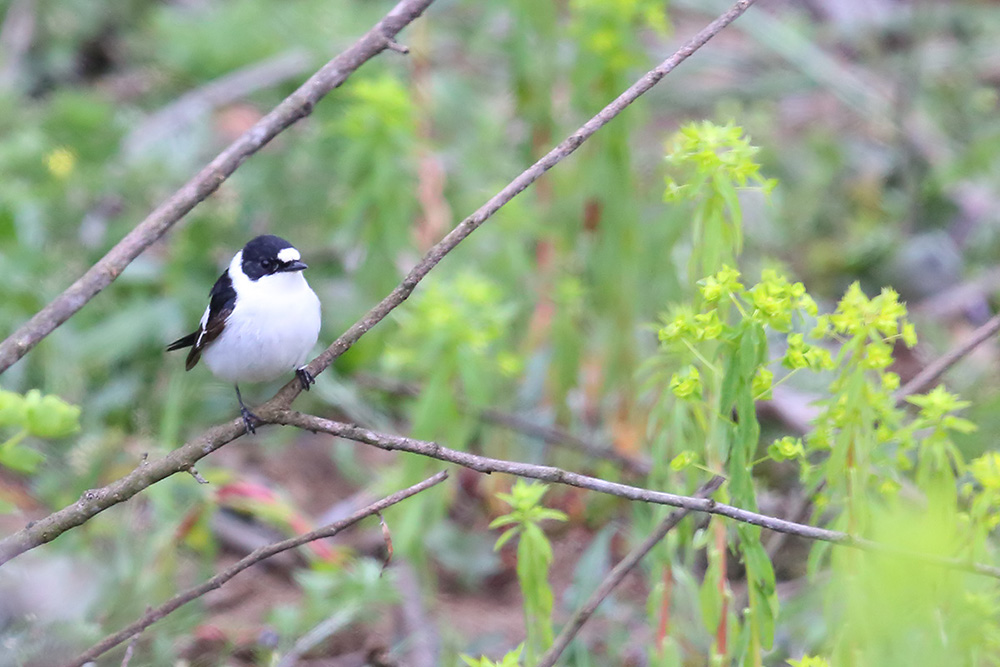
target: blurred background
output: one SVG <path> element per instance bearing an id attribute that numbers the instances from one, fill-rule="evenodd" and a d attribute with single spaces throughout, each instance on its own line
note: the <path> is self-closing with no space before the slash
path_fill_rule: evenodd
<path id="1" fill-rule="evenodd" d="M 664 202 L 666 141 L 684 122 L 703 119 L 740 125 L 756 147 L 763 177 L 779 181 L 772 194 L 744 193 L 744 274 L 779 267 L 828 307 L 857 279 L 868 292 L 892 284 L 908 303 L 922 343 L 896 361 L 904 381 L 992 315 L 999 286 L 1000 220 L 999 7 L 989 1 L 764 0 L 477 231 L 430 274 L 413 297 L 344 356 L 295 405 L 301 410 L 504 458 L 545 463 L 642 485 L 651 452 L 650 413 L 656 398 L 640 369 L 657 351 L 655 324 L 663 311 L 692 293 L 690 211 Z M 214 281 L 234 253 L 256 233 L 278 233 L 301 249 L 323 306 L 325 346 L 383 297 L 435 241 L 728 6 L 714 0 L 440 1 L 398 37 L 411 54 L 383 53 L 257 155 L 129 267 L 120 278 L 0 378 L 4 391 L 52 393 L 81 408 L 81 431 L 69 438 L 29 443 L 45 460 L 29 472 L 0 468 L 1 535 L 129 472 L 145 455 L 158 458 L 215 423 L 237 417 L 231 387 L 162 350 L 196 325 Z M 386 13 L 391 3 L 354 0 L 0 0 L 0 336 L 5 337 L 60 292 L 211 158 Z M 382 535 L 372 526 L 267 565 L 171 615 L 142 635 L 143 664 L 262 664 L 297 647 L 318 664 L 429 664 L 458 665 L 458 653 L 499 656 L 525 638 L 512 544 L 495 553 L 488 522 L 508 509 L 494 497 L 513 480 L 455 469 L 450 482 L 389 512 L 397 563 L 380 577 Z M 268 428 L 225 447 L 198 466 L 210 486 L 176 475 L 0 570 L 0 664 L 54 665 L 265 542 L 343 517 L 361 505 L 444 466 L 288 429 Z M 564 619 L 650 524 L 649 510 L 574 489 L 551 488 L 544 502 L 569 516 L 551 529 L 556 619 Z M 567 664 L 648 665 L 642 643 L 654 633 L 644 608 L 650 582 L 639 572 L 602 609 Z M 823 645 L 821 588 L 802 585 L 804 549 L 792 541 L 775 559 L 789 614 L 768 665 Z M 969 457 L 988 449 L 998 420 L 996 350 L 990 342 L 950 373 L 951 386 L 975 401 L 966 415 L 981 426 L 959 443 Z M 781 514 L 797 490 L 795 473 L 774 468 L 761 481 L 763 510 Z M 808 420 L 808 387 L 794 387 L 773 403 L 775 434 Z M 579 452 L 509 426 L 514 419 L 584 437 L 600 451 Z M 712 635 L 693 621 L 684 636 L 689 664 L 697 664 Z M 251 404 L 268 399 L 279 384 L 243 388 Z M 313 646 L 300 639 L 325 622 Z M 694 584 L 675 593 L 698 602 Z"/>

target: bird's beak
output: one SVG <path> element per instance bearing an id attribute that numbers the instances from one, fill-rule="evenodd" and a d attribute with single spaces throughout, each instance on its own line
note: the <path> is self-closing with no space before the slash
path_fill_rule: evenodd
<path id="1" fill-rule="evenodd" d="M 281 272 L 295 272 L 304 270 L 308 268 L 307 264 L 299 260 L 294 260 L 282 266 L 280 269 Z"/>

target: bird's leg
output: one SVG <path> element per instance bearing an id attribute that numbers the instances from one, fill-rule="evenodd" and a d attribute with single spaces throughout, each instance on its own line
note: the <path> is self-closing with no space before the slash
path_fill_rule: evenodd
<path id="1" fill-rule="evenodd" d="M 296 374 L 301 384 L 302 390 L 309 391 L 311 384 L 315 383 L 315 377 L 309 372 L 305 366 L 304 366 L 296 370 Z"/>
<path id="2" fill-rule="evenodd" d="M 247 432 L 251 434 L 255 434 L 254 421 L 261 422 L 260 418 L 250 411 L 244 404 L 238 385 L 234 385 L 241 410 L 241 415 Z"/>

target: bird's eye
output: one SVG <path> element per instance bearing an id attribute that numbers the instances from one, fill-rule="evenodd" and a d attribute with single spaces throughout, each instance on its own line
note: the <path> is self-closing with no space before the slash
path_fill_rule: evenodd
<path id="1" fill-rule="evenodd" d="M 263 259 L 261 262 L 261 267 L 266 270 L 270 270 L 273 267 L 274 263 L 272 260 L 268 259 Z"/>

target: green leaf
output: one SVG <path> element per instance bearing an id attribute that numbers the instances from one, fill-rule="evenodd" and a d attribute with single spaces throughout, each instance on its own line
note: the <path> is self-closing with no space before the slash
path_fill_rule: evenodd
<path id="1" fill-rule="evenodd" d="M 45 461 L 45 456 L 34 450 L 24 446 L 17 445 L 9 446 L 6 444 L 0 447 L 0 465 L 20 473 L 29 474 L 35 472 L 41 462 Z"/>
<path id="2" fill-rule="evenodd" d="M 712 559 L 699 590 L 699 598 L 703 623 L 706 628 L 713 629 L 718 626 L 721 615 L 723 601 L 719 592 L 720 569 L 718 559 Z"/>
<path id="3" fill-rule="evenodd" d="M 25 422 L 27 409 L 26 402 L 23 396 L 14 392 L 0 390 L 0 427 L 7 426 L 23 426 Z"/>
<path id="4" fill-rule="evenodd" d="M 565 513 L 559 510 L 541 507 L 535 513 L 534 517 L 536 521 L 546 520 L 567 521 L 568 517 Z"/>
<path id="5" fill-rule="evenodd" d="M 498 551 L 512 538 L 520 532 L 520 527 L 514 527 L 504 532 L 497 540 L 494 546 L 494 551 Z"/>
<path id="6" fill-rule="evenodd" d="M 53 395 L 42 396 L 37 390 L 32 390 L 25 396 L 26 408 L 26 425 L 30 434 L 42 438 L 58 438 L 67 436 L 79 430 L 79 423 L 80 409 Z"/>
<path id="7" fill-rule="evenodd" d="M 489 524 L 488 528 L 493 529 L 514 523 L 518 523 L 519 519 L 512 514 L 508 514 L 496 518 Z"/>

